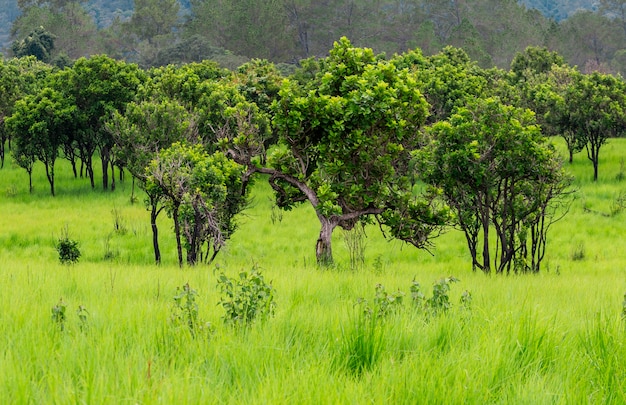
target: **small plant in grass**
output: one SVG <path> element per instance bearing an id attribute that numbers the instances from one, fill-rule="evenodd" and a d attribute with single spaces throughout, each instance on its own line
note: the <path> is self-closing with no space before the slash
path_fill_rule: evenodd
<path id="1" fill-rule="evenodd" d="M 14 185 L 10 185 L 12 186 L 7 187 L 6 192 L 6 196 L 10 198 L 15 197 L 16 197 L 18 193 L 17 189 Z"/>
<path id="2" fill-rule="evenodd" d="M 365 316 L 383 319 L 392 314 L 398 313 L 402 307 L 403 298 L 405 293 L 399 290 L 394 293 L 387 292 L 382 284 L 377 284 L 375 288 L 375 294 L 372 307 L 365 298 L 360 298 L 356 301 L 361 307 L 362 311 Z"/>
<path id="3" fill-rule="evenodd" d="M 61 298 L 56 305 L 52 307 L 52 319 L 60 331 L 64 331 L 66 322 L 66 305 Z"/>
<path id="4" fill-rule="evenodd" d="M 383 274 L 385 265 L 383 260 L 382 255 L 377 255 L 373 262 L 373 269 L 376 274 Z"/>
<path id="5" fill-rule="evenodd" d="M 350 268 L 353 271 L 360 270 L 365 265 L 365 256 L 366 242 L 365 223 L 359 223 L 350 230 L 344 230 L 343 235 L 344 243 L 349 252 Z"/>
<path id="6" fill-rule="evenodd" d="M 625 292 L 624 297 L 622 304 L 622 309 L 621 316 L 623 320 L 626 320 L 626 294 Z"/>
<path id="7" fill-rule="evenodd" d="M 585 257 L 585 247 L 584 243 L 581 242 L 576 245 L 572 251 L 570 255 L 572 261 L 580 261 L 584 259 Z"/>
<path id="8" fill-rule="evenodd" d="M 335 366 L 342 369 L 355 376 L 359 376 L 365 371 L 371 370 L 379 360 L 384 351 L 385 335 L 385 329 L 381 318 L 377 316 L 372 316 L 365 301 L 359 301 L 360 309 L 357 313 L 355 319 L 342 328 L 342 333 L 339 345 L 337 356 L 333 362 Z"/>
<path id="9" fill-rule="evenodd" d="M 128 230 L 123 216 L 122 215 L 121 210 L 116 207 L 115 206 L 111 212 L 113 217 L 114 223 L 114 229 L 115 233 L 122 235 L 126 234 Z"/>
<path id="10" fill-rule="evenodd" d="M 425 295 L 421 290 L 421 285 L 414 279 L 410 288 L 411 298 L 414 305 L 416 307 L 421 309 L 424 308 L 426 299 Z"/>
<path id="11" fill-rule="evenodd" d="M 449 294 L 451 284 L 460 281 L 460 280 L 455 277 L 451 276 L 442 279 L 434 283 L 432 296 L 428 299 L 422 291 L 420 284 L 414 279 L 410 288 L 411 296 L 414 307 L 425 311 L 431 315 L 438 315 L 447 312 L 452 306 L 450 301 Z M 470 291 L 465 291 L 460 298 L 460 302 L 463 307 L 467 309 L 470 309 L 472 298 Z"/>
<path id="12" fill-rule="evenodd" d="M 611 201 L 610 210 L 610 216 L 614 216 L 620 214 L 626 207 L 626 193 L 622 192 L 620 192 L 618 196 L 614 199 Z"/>
<path id="13" fill-rule="evenodd" d="M 173 298 L 173 302 L 171 318 L 172 322 L 175 326 L 182 326 L 187 328 L 192 337 L 196 337 L 200 333 L 204 331 L 212 332 L 212 329 L 209 323 L 203 325 L 198 314 L 198 305 L 196 301 L 198 294 L 196 290 L 190 287 L 189 283 L 186 283 L 185 285 L 176 289 L 176 293 Z"/>
<path id="14" fill-rule="evenodd" d="M 449 296 L 450 286 L 451 284 L 460 281 L 456 278 L 452 276 L 441 279 L 433 285 L 433 293 L 431 297 L 425 301 L 428 308 L 432 314 L 436 315 L 447 312 L 451 307 Z"/>
<path id="15" fill-rule="evenodd" d="M 463 308 L 467 310 L 471 310 L 471 307 L 473 298 L 471 293 L 467 290 L 465 290 L 462 294 L 460 299 L 460 303 Z"/>
<path id="16" fill-rule="evenodd" d="M 88 323 L 88 319 L 89 313 L 86 308 L 82 305 L 79 305 L 79 306 L 76 312 L 79 320 L 79 328 L 82 332 L 86 332 L 88 329 L 89 324 Z"/>
<path id="17" fill-rule="evenodd" d="M 271 211 L 270 218 L 272 225 L 274 225 L 278 223 L 280 224 L 282 222 L 283 218 L 283 209 L 279 208 L 277 204 L 273 203 L 271 206 Z"/>
<path id="18" fill-rule="evenodd" d="M 79 259 L 81 255 L 79 248 L 79 243 L 71 238 L 70 239 L 69 232 L 67 226 L 66 226 L 61 237 L 59 239 L 56 244 L 56 249 L 59 255 L 59 259 L 62 264 L 72 264 L 76 263 Z"/>
<path id="19" fill-rule="evenodd" d="M 391 314 L 397 313 L 401 309 L 404 295 L 406 294 L 398 290 L 398 291 L 394 293 L 388 293 L 385 288 L 382 284 L 376 284 L 376 290 L 374 300 L 374 304 L 376 309 L 376 313 L 378 317 L 382 318 L 386 317 Z"/>
<path id="20" fill-rule="evenodd" d="M 250 272 L 241 272 L 238 279 L 228 277 L 222 272 L 218 278 L 218 285 L 223 295 L 219 303 L 225 311 L 224 322 L 234 326 L 245 326 L 249 325 L 258 319 L 264 320 L 274 315 L 275 307 L 274 295 L 275 291 L 271 284 L 266 282 L 258 269 L 255 265 Z"/>

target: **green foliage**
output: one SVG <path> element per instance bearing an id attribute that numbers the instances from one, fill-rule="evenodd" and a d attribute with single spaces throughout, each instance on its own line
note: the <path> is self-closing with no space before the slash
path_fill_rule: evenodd
<path id="1" fill-rule="evenodd" d="M 63 234 L 58 240 L 55 246 L 58 253 L 59 261 L 63 264 L 73 264 L 77 263 L 81 255 L 78 241 L 72 239 L 69 235 L 67 226 L 64 230 Z"/>
<path id="2" fill-rule="evenodd" d="M 60 332 L 64 332 L 67 328 L 67 304 L 61 298 L 58 303 L 52 307 L 51 312 L 51 317 L 53 322 Z M 78 327 L 81 332 L 87 332 L 89 328 L 89 312 L 83 305 L 79 305 L 76 311 L 76 313 L 78 320 Z"/>
<path id="3" fill-rule="evenodd" d="M 32 32 L 26 37 L 13 43 L 12 50 L 15 57 L 33 56 L 43 62 L 49 62 L 51 58 L 51 53 L 54 48 L 54 42 L 56 36 L 45 30 L 44 27 L 39 27 Z"/>
<path id="4" fill-rule="evenodd" d="M 450 300 L 449 294 L 452 284 L 460 281 L 457 277 L 451 276 L 439 280 L 433 284 L 433 288 L 432 295 L 428 299 L 421 289 L 421 285 L 415 280 L 413 280 L 410 289 L 411 298 L 413 307 L 420 311 L 424 311 L 427 315 L 436 317 L 447 313 L 452 308 L 452 304 Z M 472 303 L 472 294 L 467 290 L 462 293 L 460 300 L 461 307 L 466 310 L 470 310 Z"/>
<path id="5" fill-rule="evenodd" d="M 381 319 L 385 319 L 393 314 L 398 314 L 402 307 L 404 294 L 400 289 L 396 292 L 392 293 L 387 292 L 383 284 L 377 284 L 375 288 L 375 295 L 372 301 L 372 305 L 370 305 L 366 299 L 360 298 L 358 302 L 363 312 L 366 317 L 372 317 Z"/>
<path id="6" fill-rule="evenodd" d="M 76 106 L 61 93 L 50 87 L 45 87 L 36 95 L 28 95 L 16 102 L 12 115 L 4 121 L 11 138 L 15 140 L 15 147 L 12 151 L 17 161 L 30 172 L 35 159 L 40 161 L 44 164 L 52 195 L 55 196 L 55 165 L 61 146 L 65 143 L 75 127 L 76 112 Z M 52 75 L 50 81 L 54 80 Z"/>
<path id="7" fill-rule="evenodd" d="M 497 272 L 538 272 L 545 249 L 546 233 L 551 223 L 559 218 L 553 210 L 567 204 L 568 187 L 571 181 L 561 167 L 561 161 L 554 149 L 542 135 L 531 111 L 504 105 L 499 99 L 489 98 L 469 103 L 467 107 L 460 108 L 446 121 L 437 123 L 429 129 L 431 140 L 429 146 L 415 152 L 417 171 L 425 182 L 439 189 L 444 200 L 455 215 L 455 223 L 465 234 L 474 267 L 489 273 L 493 268 Z M 495 251 L 489 236 L 492 225 L 500 242 Z M 482 239 L 482 250 L 477 246 Z"/>
<path id="8" fill-rule="evenodd" d="M 212 333 L 213 329 L 209 323 L 204 324 L 199 315 L 199 311 L 197 301 L 198 294 L 196 290 L 190 287 L 189 282 L 181 287 L 176 287 L 176 293 L 173 298 L 171 314 L 171 321 L 174 327 L 182 327 L 186 329 L 194 339 L 201 333 Z"/>
<path id="9" fill-rule="evenodd" d="M 272 285 L 264 280 L 263 276 L 256 266 L 249 272 L 243 271 L 239 273 L 239 278 L 229 278 L 222 272 L 218 278 L 218 286 L 222 294 L 219 304 L 224 309 L 225 313 L 223 317 L 225 324 L 237 327 L 247 327 L 258 320 L 265 320 L 273 316 L 276 304 L 274 300 L 275 295 L 275 291 Z"/>
<path id="10" fill-rule="evenodd" d="M 279 132 L 281 145 L 268 159 L 269 167 L 259 170 L 271 175 L 270 183 L 276 192 L 278 206 L 289 208 L 303 201 L 310 201 L 322 224 L 316 251 L 318 263 L 332 262 L 331 233 L 336 226 L 349 230 L 360 220 L 372 215 L 379 215 L 399 207 L 399 202 L 418 199 L 413 193 L 408 171 L 409 152 L 420 145 L 420 128 L 425 122 L 427 114 L 427 103 L 420 91 L 415 74 L 375 55 L 371 49 L 354 47 L 346 37 L 336 42 L 328 57 L 319 61 L 313 79 L 302 84 L 294 80 L 285 80 L 279 93 L 279 98 L 273 105 L 274 123 Z M 412 234 L 422 231 L 415 239 L 428 238 L 431 227 L 416 228 Z M 388 222 L 390 215 L 380 217 L 380 222 Z"/>
<path id="11" fill-rule="evenodd" d="M 89 312 L 83 305 L 79 305 L 76 311 L 77 317 L 78 315 L 79 324 L 79 328 L 81 332 L 86 332 L 89 328 Z"/>
<path id="12" fill-rule="evenodd" d="M 426 306 L 430 310 L 432 314 L 436 315 L 448 312 L 451 307 L 449 296 L 449 293 L 451 284 L 460 281 L 456 278 L 451 276 L 440 280 L 433 285 L 433 289 L 432 296 L 425 301 Z"/>
<path id="13" fill-rule="evenodd" d="M 202 145 L 187 146 L 181 143 L 175 143 L 170 147 L 161 151 L 146 169 L 148 174 L 146 187 L 148 192 L 161 196 L 165 202 L 169 214 L 173 218 L 180 265 L 182 266 L 182 250 L 181 237 L 185 238 L 185 247 L 187 251 L 187 262 L 191 265 L 196 264 L 200 257 L 200 249 L 204 243 L 209 243 L 216 254 L 230 237 L 235 228 L 234 217 L 245 207 L 246 199 L 242 191 L 242 177 L 243 167 L 219 152 L 209 155 Z"/>

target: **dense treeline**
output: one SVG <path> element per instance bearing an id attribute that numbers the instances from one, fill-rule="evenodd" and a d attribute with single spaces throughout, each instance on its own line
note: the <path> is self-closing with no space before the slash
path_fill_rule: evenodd
<path id="1" fill-rule="evenodd" d="M 624 73 L 626 66 L 626 3 L 622 0 L 603 0 L 599 2 L 486 0 L 471 1 L 409 0 L 368 1 L 364 0 L 336 0 L 321 2 L 302 0 L 223 1 L 208 0 L 176 1 L 137 0 L 133 2 L 122 0 L 111 2 L 66 0 L 50 2 L 19 0 L 21 15 L 12 22 L 11 41 L 23 41 L 37 28 L 43 27 L 55 37 L 55 49 L 51 51 L 51 58 L 61 64 L 80 57 L 103 53 L 146 67 L 214 59 L 226 67 L 235 68 L 250 58 L 268 59 L 275 63 L 296 63 L 303 58 L 325 56 L 335 40 L 346 35 L 358 46 L 367 46 L 390 55 L 419 47 L 427 55 L 435 54 L 447 45 L 463 48 L 481 66 L 506 68 L 514 55 L 529 46 L 545 46 L 562 54 L 569 64 L 579 66 L 583 72 L 595 71 Z M 15 6 L 6 9 L 7 18 L 16 16 Z"/>
<path id="2" fill-rule="evenodd" d="M 610 137 L 622 136 L 626 127 L 626 85 L 620 77 L 598 72 L 585 74 L 565 63 L 563 56 L 546 48 L 530 47 L 514 56 L 509 69 L 483 69 L 460 48 L 448 47 L 429 57 L 417 49 L 389 57 L 367 48 L 356 47 L 345 37 L 334 44 L 328 57 L 302 60 L 301 67 L 286 77 L 273 63 L 257 58 L 230 71 L 211 61 L 145 69 L 104 55 L 80 59 L 62 70 L 29 57 L 5 59 L 0 66 L 1 159 L 4 165 L 5 149 L 30 176 L 36 164 L 43 163 L 53 196 L 55 192 L 54 166 L 59 157 L 71 161 L 75 177 L 85 177 L 95 189 L 93 157 L 99 156 L 103 189 L 115 190 L 116 170 L 121 181 L 126 172 L 143 192 L 150 215 L 155 261 L 160 261 L 157 219 L 164 210 L 173 221 L 179 265 L 190 264 L 213 260 L 237 227 L 237 215 L 246 207 L 248 187 L 254 180 L 267 179 L 275 193 L 277 206 L 285 210 L 306 202 L 315 210 L 321 228 L 315 251 L 319 264 L 333 262 L 331 238 L 334 228 L 351 229 L 359 224 L 377 222 L 386 235 L 427 250 L 439 234 L 452 225 L 464 232 L 474 268 L 488 272 L 539 272 L 545 252 L 548 228 L 567 210 L 570 180 L 561 167 L 561 161 L 545 135 L 563 136 L 570 150 L 570 160 L 579 152 L 585 150 L 597 181 L 601 149 Z"/>

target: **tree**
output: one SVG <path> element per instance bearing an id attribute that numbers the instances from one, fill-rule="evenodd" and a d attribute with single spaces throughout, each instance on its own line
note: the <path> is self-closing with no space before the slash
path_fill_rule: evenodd
<path id="1" fill-rule="evenodd" d="M 577 140 L 576 134 L 568 127 L 569 114 L 567 110 L 565 97 L 567 88 L 580 74 L 577 70 L 566 65 L 563 57 L 559 54 L 544 47 L 527 47 L 524 51 L 516 54 L 511 63 L 511 74 L 508 78 L 511 85 L 516 89 L 519 97 L 515 104 L 530 109 L 535 112 L 537 121 L 545 135 L 562 137 L 566 143 L 569 155 L 569 163 L 572 163 L 574 154 L 581 151 L 582 147 Z"/>
<path id="2" fill-rule="evenodd" d="M 577 69 L 566 66 L 554 66 L 549 71 L 529 79 L 526 96 L 527 103 L 538 115 L 538 121 L 546 135 L 554 135 L 562 137 L 566 143 L 569 156 L 568 161 L 572 164 L 574 154 L 583 150 L 584 144 L 580 141 L 579 137 L 572 124 L 572 116 L 576 107 L 570 104 L 568 97 L 569 88 L 575 81 L 580 80 L 581 76 Z"/>
<path id="3" fill-rule="evenodd" d="M 595 72 L 590 75 L 581 75 L 568 86 L 560 109 L 555 113 L 564 121 L 564 128 L 575 134 L 577 142 L 585 148 L 588 158 L 592 162 L 594 173 L 593 178 L 596 182 L 598 178 L 599 155 L 601 148 L 609 138 L 621 136 L 626 132 L 626 85 L 622 79 L 611 75 Z"/>
<path id="4" fill-rule="evenodd" d="M 289 79 L 283 82 L 278 101 L 274 105 L 274 122 L 280 134 L 280 146 L 268 158 L 268 167 L 258 168 L 259 172 L 268 174 L 279 206 L 288 209 L 300 202 L 308 201 L 314 208 L 321 226 L 316 246 L 317 261 L 322 265 L 332 263 L 331 234 L 337 226 L 350 230 L 359 220 L 376 214 L 384 223 L 384 213 L 397 208 L 392 203 L 405 199 L 406 194 L 412 194 L 408 172 L 409 152 L 419 146 L 419 130 L 425 121 L 427 112 L 427 103 L 418 89 L 415 77 L 405 69 L 399 69 L 392 63 L 377 58 L 371 49 L 353 47 L 348 39 L 342 37 L 330 52 L 330 56 L 319 62 L 320 69 L 314 80 L 303 86 Z"/>
<path id="5" fill-rule="evenodd" d="M 39 60 L 46 63 L 50 61 L 51 57 L 51 53 L 54 48 L 54 41 L 56 36 L 45 30 L 44 27 L 40 26 L 30 33 L 29 35 L 22 39 L 13 43 L 12 48 L 13 53 L 15 57 L 34 56 Z"/>
<path id="6" fill-rule="evenodd" d="M 228 235 L 223 234 L 220 209 L 231 194 L 228 190 L 233 189 L 240 193 L 242 167 L 219 152 L 209 155 L 201 145 L 189 146 L 175 142 L 171 147 L 160 152 L 147 168 L 148 173 L 147 188 L 155 188 L 166 198 L 168 211 L 173 219 L 176 238 L 179 266 L 183 265 L 182 238 L 185 238 L 187 253 L 187 264 L 192 265 L 197 263 L 202 243 L 208 240 L 215 246 L 222 246 Z"/>
<path id="7" fill-rule="evenodd" d="M 41 2 L 37 1 L 22 5 L 22 15 L 14 21 L 11 29 L 13 38 L 17 39 L 16 44 L 22 43 L 22 39 L 31 37 L 31 33 L 43 27 L 48 34 L 54 38 L 53 48 L 48 49 L 45 61 L 57 65 L 62 65 L 69 60 L 73 60 L 86 55 L 98 53 L 100 48 L 99 40 L 99 33 L 93 18 L 78 1 Z"/>
<path id="8" fill-rule="evenodd" d="M 104 126 L 106 121 L 114 111 L 123 111 L 126 104 L 133 99 L 140 84 L 145 79 L 144 74 L 136 65 L 114 60 L 104 55 L 97 55 L 90 58 L 81 58 L 77 60 L 71 69 L 66 71 L 64 79 L 57 83 L 57 87 L 73 100 L 77 108 L 77 141 L 80 151 L 80 158 L 85 163 L 92 187 L 95 187 L 92 160 L 93 155 L 98 148 L 102 165 L 102 185 L 105 190 L 109 188 L 109 165 L 111 169 L 111 189 L 115 188 L 114 163 L 111 159 L 111 150 L 113 146 L 113 140 L 110 133 L 105 130 Z"/>
<path id="9" fill-rule="evenodd" d="M 293 55 L 293 43 L 289 37 L 290 29 L 283 5 L 283 0 L 191 0 L 191 16 L 185 27 L 186 36 L 200 35 L 213 41 L 214 45 L 251 58 L 266 58 L 276 61 L 285 62 L 292 61 Z"/>
<path id="10" fill-rule="evenodd" d="M 12 116 L 6 119 L 6 126 L 16 141 L 14 155 L 17 161 L 30 172 L 32 171 L 32 154 L 44 164 L 52 195 L 55 196 L 55 163 L 58 156 L 60 147 L 64 144 L 67 134 L 73 131 L 76 109 L 62 94 L 46 86 L 38 95 L 30 95 L 17 102 Z"/>
<path id="11" fill-rule="evenodd" d="M 51 70 L 50 66 L 38 61 L 35 57 L 31 56 L 32 57 L 14 58 L 6 60 L 0 58 L 0 94 L 3 94 L 0 98 L 0 168 L 4 167 L 5 149 L 8 140 L 10 149 L 11 143 L 10 133 L 6 130 L 5 123 L 5 119 L 10 116 L 13 112 L 16 101 L 28 94 L 32 94 L 36 92 L 38 88 L 42 86 L 45 78 Z"/>
<path id="12" fill-rule="evenodd" d="M 254 103 L 248 102 L 238 90 L 238 84 L 231 81 L 231 73 L 210 62 L 188 64 L 179 68 L 171 66 L 150 70 L 150 76 L 138 94 L 138 101 L 129 103 L 124 113 L 116 112 L 106 127 L 116 142 L 115 155 L 147 192 L 150 209 L 156 260 L 159 261 L 156 219 L 161 209 L 164 194 L 157 188 L 145 186 L 148 174 L 144 169 L 152 160 L 157 158 L 159 151 L 169 148 L 173 143 L 202 144 L 206 153 L 213 154 L 223 149 L 228 152 L 229 157 L 236 157 L 242 161 L 245 170 L 241 172 L 239 180 L 229 177 L 227 181 L 229 185 L 239 184 L 228 188 L 227 198 L 215 206 L 215 215 L 219 220 L 221 236 L 216 239 L 214 234 L 200 232 L 200 238 L 188 239 L 208 243 L 206 260 L 213 258 L 237 227 L 233 217 L 244 208 L 251 174 L 251 159 L 261 154 L 268 129 L 267 117 Z M 189 247 L 194 247 L 188 255 L 190 263 L 197 260 L 198 244 L 190 242 Z M 222 172 L 235 173 L 224 166 Z M 192 218 L 201 213 L 192 210 Z M 209 249 L 213 250 L 212 258 L 208 254 Z"/>
<path id="13" fill-rule="evenodd" d="M 542 135 L 531 111 L 504 105 L 497 99 L 490 98 L 485 100 L 480 99 L 458 110 L 449 120 L 435 123 L 429 131 L 431 141 L 428 147 L 416 153 L 418 172 L 423 180 L 439 188 L 446 202 L 456 215 L 456 223 L 465 235 L 472 260 L 472 267 L 488 273 L 494 270 L 498 273 L 511 272 L 538 272 L 545 253 L 546 234 L 551 223 L 556 219 L 554 207 L 564 194 L 569 181 L 560 167 L 560 160 L 556 152 Z M 495 249 L 493 245 L 492 227 L 495 231 Z M 482 240 L 482 249 L 478 246 Z"/>
<path id="14" fill-rule="evenodd" d="M 487 82 L 481 73 L 481 69 L 469 57 L 462 49 L 448 46 L 439 53 L 429 57 L 423 57 L 418 50 L 409 52 L 399 55 L 394 59 L 399 68 L 406 67 L 415 71 L 419 88 L 424 95 L 430 107 L 429 115 L 426 120 L 428 124 L 447 119 L 456 108 L 464 106 L 468 101 L 479 97 L 487 91 Z"/>
<path id="15" fill-rule="evenodd" d="M 106 129 L 113 137 L 115 143 L 114 152 L 115 159 L 123 165 L 139 183 L 139 187 L 146 191 L 147 197 L 146 205 L 150 212 L 150 220 L 155 261 L 158 265 L 161 261 L 161 254 L 159 244 L 157 219 L 163 208 L 163 195 L 158 188 L 150 187 L 147 184 L 149 174 L 146 169 L 152 160 L 156 158 L 159 151 L 169 148 L 175 142 L 193 142 L 197 137 L 197 130 L 192 116 L 184 107 L 175 101 L 165 98 L 161 100 L 155 99 L 129 103 L 124 112 L 115 111 L 106 125 Z"/>
<path id="16" fill-rule="evenodd" d="M 581 11 L 568 18 L 559 25 L 556 49 L 565 57 L 569 64 L 579 66 L 583 73 L 590 73 L 595 70 L 608 71 L 607 63 L 624 42 L 622 30 L 619 22 L 607 18 L 597 13 L 589 11 Z"/>
<path id="17" fill-rule="evenodd" d="M 159 50 L 177 41 L 178 35 L 177 30 L 179 26 L 180 5 L 177 0 L 135 0 L 134 5 L 134 10 L 130 19 L 122 24 L 122 33 L 124 41 L 121 45 L 126 51 L 127 57 L 143 66 L 153 66 Z"/>

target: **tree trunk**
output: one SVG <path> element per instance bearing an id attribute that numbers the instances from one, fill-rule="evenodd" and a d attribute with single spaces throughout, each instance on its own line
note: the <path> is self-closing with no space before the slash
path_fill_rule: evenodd
<path id="1" fill-rule="evenodd" d="M 333 264 L 332 245 L 332 233 L 337 224 L 327 218 L 317 215 L 321 223 L 321 230 L 316 245 L 316 257 L 318 265 L 325 267 Z"/>
<path id="2" fill-rule="evenodd" d="M 27 170 L 29 177 L 29 193 L 32 194 L 33 190 L 32 173 L 33 170 L 32 167 L 29 169 L 27 169 Z"/>
<path id="3" fill-rule="evenodd" d="M 5 136 L 1 136 L 3 137 L 0 137 L 0 168 L 4 168 L 5 152 Z"/>
<path id="4" fill-rule="evenodd" d="M 482 210 L 482 216 L 481 220 L 483 229 L 483 271 L 487 274 L 491 273 L 490 262 L 489 237 L 489 227 L 490 223 L 489 212 L 489 200 L 487 196 L 486 198 L 485 205 Z"/>
<path id="5" fill-rule="evenodd" d="M 54 167 L 53 165 L 45 164 L 46 175 L 48 179 L 50 186 L 51 194 L 54 198 L 55 195 L 54 178 Z"/>
<path id="6" fill-rule="evenodd" d="M 113 160 L 110 161 L 111 171 L 111 191 L 115 191 L 116 184 L 115 181 L 115 166 Z"/>
<path id="7" fill-rule="evenodd" d="M 175 233 L 177 246 L 177 250 L 179 267 L 182 268 L 183 266 L 183 255 L 181 239 L 181 234 L 179 220 L 178 215 L 179 207 L 175 206 L 173 209 L 172 215 L 174 222 Z"/>
<path id="8" fill-rule="evenodd" d="M 109 156 L 107 148 L 103 148 L 101 152 L 102 168 L 102 180 L 103 190 L 108 190 L 108 176 Z"/>
<path id="9" fill-rule="evenodd" d="M 151 219 L 152 237 L 153 246 L 156 264 L 161 264 L 161 256 L 159 244 L 158 239 L 158 235 L 157 218 L 160 211 L 157 208 L 157 202 L 152 200 L 151 205 L 151 212 L 150 217 Z"/>

